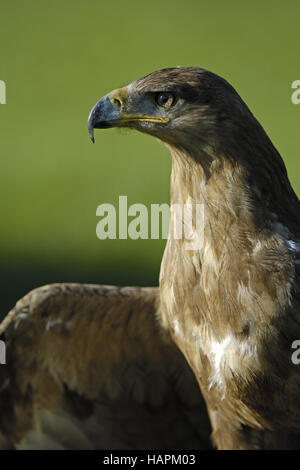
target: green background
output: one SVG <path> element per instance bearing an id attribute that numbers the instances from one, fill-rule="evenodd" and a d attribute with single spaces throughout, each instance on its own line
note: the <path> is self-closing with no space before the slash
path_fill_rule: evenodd
<path id="1" fill-rule="evenodd" d="M 233 84 L 264 127 L 286 162 L 289 174 L 296 191 L 300 194 L 299 159 L 298 155 L 300 107 L 291 103 L 291 83 L 300 78 L 299 61 L 299 31 L 300 3 L 296 1 L 199 1 L 195 0 L 109 1 L 39 1 L 35 0 L 15 1 L 2 0 L 0 8 L 0 78 L 7 84 L 7 105 L 0 105 L 1 149 L 0 195 L 1 207 L 0 256 L 1 315 L 5 314 L 18 298 L 32 288 L 46 283 L 66 281 L 148 285 L 156 284 L 165 240 L 111 240 L 101 241 L 96 238 L 96 207 L 103 202 L 116 204 L 120 195 L 127 195 L 129 204 L 137 202 L 147 204 L 169 202 L 170 157 L 166 148 L 153 138 L 133 132 L 116 130 L 97 131 L 95 146 L 89 141 L 86 122 L 90 110 L 97 100 L 106 93 L 156 69 L 172 66 L 200 66 L 218 73 Z"/>

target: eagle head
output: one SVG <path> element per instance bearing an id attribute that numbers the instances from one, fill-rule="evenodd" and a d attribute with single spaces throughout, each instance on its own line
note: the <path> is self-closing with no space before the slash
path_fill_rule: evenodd
<path id="1" fill-rule="evenodd" d="M 226 185 L 228 204 L 231 204 L 232 193 L 239 193 L 232 190 L 232 181 L 237 178 L 248 193 L 247 199 L 259 208 L 255 212 L 261 212 L 261 206 L 272 213 L 281 213 L 280 218 L 286 225 L 290 219 L 299 220 L 298 199 L 291 187 L 283 160 L 264 130 L 234 88 L 223 78 L 211 72 L 198 67 L 185 68 L 177 67 L 159 70 L 143 77 L 122 88 L 114 90 L 97 102 L 90 114 L 88 121 L 89 135 L 94 142 L 94 128 L 126 127 L 135 129 L 154 136 L 164 142 L 169 148 L 173 156 L 185 165 L 191 161 L 197 164 L 196 172 L 199 180 L 208 180 L 214 173 L 215 177 L 223 169 L 221 186 Z M 289 204 L 292 198 L 295 204 Z"/>
<path id="2" fill-rule="evenodd" d="M 112 91 L 96 103 L 89 116 L 88 125 L 90 136 L 94 143 L 94 128 L 126 127 L 136 129 L 142 132 L 150 134 L 173 146 L 192 151 L 191 146 L 198 148 L 202 144 L 216 143 L 222 134 L 228 134 L 228 126 L 233 127 L 244 121 L 243 116 L 251 114 L 248 109 L 234 89 L 226 80 L 213 73 L 197 67 L 182 68 L 178 67 L 156 71 L 131 83 L 125 87 Z"/>

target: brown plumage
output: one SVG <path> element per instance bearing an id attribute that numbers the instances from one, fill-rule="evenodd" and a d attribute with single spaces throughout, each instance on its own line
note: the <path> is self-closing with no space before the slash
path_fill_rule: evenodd
<path id="1" fill-rule="evenodd" d="M 0 366 L 0 448 L 33 449 L 142 449 L 209 448 L 209 423 L 202 397 L 192 373 L 180 352 L 156 321 L 159 298 L 158 288 L 119 288 L 115 287 L 77 284 L 55 284 L 36 289 L 20 300 L 3 322 L 0 332 L 7 345 L 7 365 Z"/>
<path id="2" fill-rule="evenodd" d="M 219 449 L 288 448 L 299 446 L 300 416 L 299 388 L 300 384 L 300 370 L 291 360 L 292 342 L 300 337 L 299 257 L 300 204 L 289 182 L 283 161 L 264 131 L 237 93 L 226 81 L 212 73 L 198 68 L 174 68 L 155 72 L 120 90 L 115 90 L 98 102 L 90 114 L 89 125 L 91 138 L 95 127 L 127 126 L 155 136 L 165 142 L 172 154 L 171 204 L 203 204 L 205 216 L 203 246 L 198 250 L 186 250 L 185 239 L 174 238 L 175 217 L 171 216 L 170 236 L 165 250 L 160 273 L 161 321 L 183 353 L 194 372 L 206 401 L 213 430 L 213 440 Z"/>
<path id="3" fill-rule="evenodd" d="M 194 373 L 205 399 L 213 431 L 213 440 L 218 449 L 251 449 L 300 448 L 300 403 L 298 397 L 300 372 L 291 360 L 291 343 L 300 337 L 299 300 L 299 201 L 290 185 L 283 161 L 264 131 L 234 89 L 222 78 L 199 68 L 174 68 L 155 72 L 107 95 L 94 106 L 89 118 L 89 134 L 94 140 L 94 128 L 129 127 L 154 136 L 165 142 L 172 154 L 171 202 L 180 206 L 202 204 L 205 216 L 203 246 L 196 250 L 186 250 L 186 240 L 173 237 L 177 222 L 171 214 L 170 234 L 161 266 L 160 291 L 155 291 L 156 307 L 146 317 L 152 325 L 143 324 L 139 352 L 151 369 L 155 362 L 155 343 L 159 342 L 159 358 L 170 358 L 161 362 L 160 377 L 164 377 L 171 364 L 186 372 L 185 364 L 173 344 L 162 342 L 158 325 L 153 329 L 153 318 L 155 314 L 166 335 L 170 335 L 183 354 Z M 79 302 L 73 299 L 70 306 L 64 295 L 60 296 L 53 287 L 53 295 L 44 301 L 33 300 L 29 315 L 26 307 L 22 317 L 22 305 L 8 319 L 7 336 L 10 343 L 11 364 L 7 382 L 7 372 L 3 373 L 0 402 L 7 403 L 0 428 L 4 436 L 9 436 L 9 444 L 22 441 L 35 422 L 40 422 L 35 408 L 50 410 L 50 415 L 67 414 L 69 422 L 74 420 L 74 410 L 70 412 L 68 393 L 73 391 L 92 402 L 105 388 L 101 376 L 113 382 L 118 369 L 112 364 L 109 374 L 102 375 L 99 361 L 92 366 L 96 351 L 102 352 L 104 345 L 87 353 L 87 369 L 95 372 L 84 380 L 79 372 L 81 360 L 70 360 L 72 348 L 65 341 L 69 318 L 76 307 L 78 322 L 85 322 L 77 331 L 86 332 L 81 339 L 77 333 L 68 332 L 70 343 L 80 341 L 80 349 L 86 353 L 89 335 L 97 339 L 97 328 L 105 332 L 105 346 L 110 336 L 100 320 L 91 323 L 90 319 L 108 305 L 89 308 L 90 297 L 84 289 L 103 289 L 84 286 Z M 178 414 L 177 390 L 167 373 L 166 384 L 157 395 L 174 404 L 170 417 Z M 201 400 L 197 394 L 199 406 L 198 433 L 207 437 L 207 426 L 202 424 Z M 47 338 L 47 314 L 63 323 L 52 327 Z M 43 376 L 59 392 L 44 393 Z M 109 397 L 109 413 L 115 413 L 114 386 Z M 30 380 L 21 370 L 21 363 L 28 358 Z M 125 351 L 133 347 L 121 327 Z M 122 369 L 128 360 L 123 352 L 117 365 Z M 110 309 L 106 321 L 111 322 L 115 314 L 115 308 Z M 186 389 L 185 406 L 190 402 L 190 391 Z M 140 331 L 138 324 L 133 324 L 132 335 Z M 162 407 L 155 415 L 160 424 Z M 189 389 L 191 378 L 182 380 Z M 35 338 L 36 349 L 32 348 L 31 335 Z M 129 383 L 135 384 L 136 370 Z M 178 428 L 185 432 L 185 421 Z M 66 378 L 67 391 L 61 389 Z M 165 346 L 172 354 L 164 355 Z M 119 350 L 119 341 L 115 341 L 117 354 Z M 180 447 L 186 447 L 183 437 Z M 137 353 L 131 363 L 136 364 Z M 186 220 L 182 218 L 183 232 Z"/>

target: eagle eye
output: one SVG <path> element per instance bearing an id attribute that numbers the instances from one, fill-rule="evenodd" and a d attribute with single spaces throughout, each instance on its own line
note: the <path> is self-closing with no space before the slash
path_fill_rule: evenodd
<path id="1" fill-rule="evenodd" d="M 165 92 L 158 92 L 160 93 L 156 93 L 155 98 L 157 105 L 166 109 L 170 109 L 175 104 L 176 100 L 176 98 L 174 94 L 173 93 Z"/>

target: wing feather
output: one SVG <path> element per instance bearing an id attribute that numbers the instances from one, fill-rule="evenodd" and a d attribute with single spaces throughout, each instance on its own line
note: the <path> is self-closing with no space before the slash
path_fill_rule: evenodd
<path id="1" fill-rule="evenodd" d="M 0 366 L 0 447 L 5 448 L 38 449 L 141 449 L 210 448 L 210 428 L 204 402 L 191 370 L 180 352 L 160 326 L 156 316 L 159 306 L 159 290 L 155 288 L 120 288 L 116 287 L 78 284 L 52 284 L 34 290 L 21 299 L 0 325 L 0 334 L 6 345 L 6 365 Z"/>

